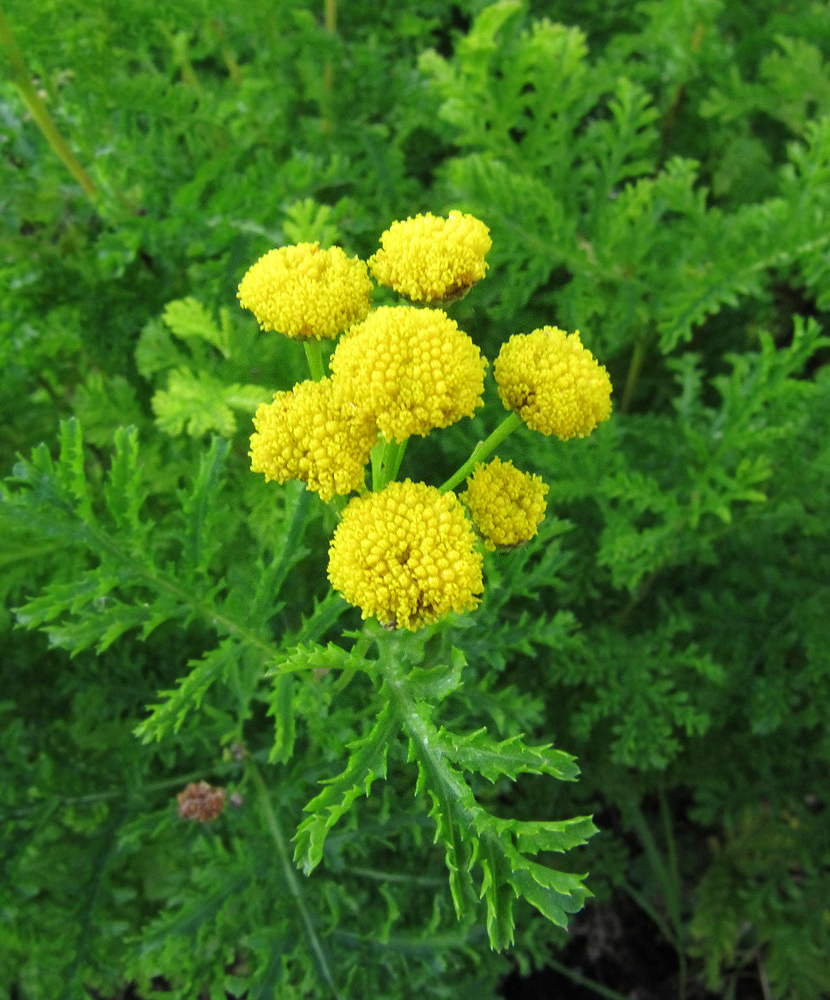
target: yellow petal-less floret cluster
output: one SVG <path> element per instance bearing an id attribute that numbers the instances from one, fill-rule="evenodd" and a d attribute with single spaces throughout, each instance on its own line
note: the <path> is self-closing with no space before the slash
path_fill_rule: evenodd
<path id="1" fill-rule="evenodd" d="M 530 540 L 537 534 L 538 526 L 545 517 L 548 487 L 539 476 L 523 472 L 515 467 L 512 462 L 495 458 L 488 463 L 479 463 L 467 481 L 467 488 L 460 496 L 489 551 L 494 551 L 496 547 L 511 547 Z"/>
<path id="2" fill-rule="evenodd" d="M 448 302 L 458 298 L 485 275 L 487 267 L 485 257 L 492 245 L 487 225 L 471 215 L 452 210 L 446 219 L 427 213 L 396 222 L 381 236 L 381 248 L 370 258 L 369 266 L 374 277 L 381 284 L 392 288 L 412 301 L 423 302 Z"/>
<path id="3" fill-rule="evenodd" d="M 483 588 L 481 554 L 477 552 L 475 534 L 456 495 L 450 492 L 441 494 L 437 488 L 408 480 L 389 483 L 383 490 L 352 499 L 344 511 L 329 550 L 328 577 L 333 587 L 351 604 L 361 609 L 363 618 L 374 617 L 387 627 L 402 627 L 412 631 L 435 622 L 452 612 L 470 611 L 477 605 Z"/>
<path id="4" fill-rule="evenodd" d="M 345 394 L 372 415 L 386 439 L 402 441 L 414 434 L 425 435 L 434 429 L 447 426 L 466 416 L 472 416 L 476 407 L 481 405 L 487 363 L 474 343 L 442 310 L 401 306 L 378 308 L 341 338 L 330 360 L 331 372 Z"/>
<path id="5" fill-rule="evenodd" d="M 350 259 L 341 248 L 320 249 L 319 243 L 302 243 L 269 251 L 248 269 L 239 286 L 237 296 L 242 306 L 252 312 L 263 330 L 281 333 L 293 338 L 318 340 L 333 339 L 355 322 L 363 319 L 369 313 L 372 287 L 366 264 L 356 257 Z"/>
<path id="6" fill-rule="evenodd" d="M 364 487 L 365 466 L 378 433 L 373 421 L 342 397 L 331 379 L 297 383 L 291 391 L 277 393 L 272 402 L 259 405 L 254 418 L 255 431 L 250 440 L 251 471 L 264 473 L 267 481 L 285 482 L 291 479 L 302 480 L 327 503 L 335 495 L 347 494 Z"/>
<path id="7" fill-rule="evenodd" d="M 445 219 L 428 213 L 396 222 L 381 236 L 381 247 L 367 264 L 337 248 L 322 251 L 318 243 L 304 243 L 270 251 L 248 270 L 238 288 L 240 305 L 251 310 L 262 328 L 305 340 L 340 339 L 329 359 L 330 378 L 301 382 L 257 409 L 249 449 L 252 470 L 273 481 L 301 480 L 325 501 L 357 491 L 362 495 L 348 501 L 329 546 L 328 579 L 347 601 L 388 628 L 414 630 L 476 607 L 483 591 L 481 541 L 490 552 L 533 539 L 545 515 L 548 487 L 541 479 L 497 458 L 475 465 L 460 499 L 450 488 L 468 474 L 479 452 L 487 456 L 520 422 L 511 415 L 440 490 L 424 483 L 388 481 L 400 464 L 406 440 L 471 416 L 482 403 L 487 362 L 469 336 L 439 306 L 463 295 L 487 273 L 486 256 L 492 245 L 487 225 L 474 217 L 453 210 Z M 611 415 L 611 384 L 607 372 L 582 344 L 579 336 L 550 326 L 511 337 L 502 347 L 493 369 L 501 401 L 532 429 L 564 440 L 585 436 Z M 376 280 L 429 309 L 408 305 L 371 310 L 371 271 Z M 324 370 L 319 346 L 305 346 L 315 377 Z M 366 467 L 371 457 L 373 492 L 366 492 Z"/>
<path id="8" fill-rule="evenodd" d="M 494 365 L 494 374 L 500 398 L 506 407 L 517 412 L 526 425 L 542 434 L 555 436 L 564 441 L 574 437 L 585 437 L 611 414 L 611 382 L 605 369 L 582 344 L 578 332 L 568 334 L 558 328 L 547 326 L 530 333 L 513 335 L 502 347 Z"/>

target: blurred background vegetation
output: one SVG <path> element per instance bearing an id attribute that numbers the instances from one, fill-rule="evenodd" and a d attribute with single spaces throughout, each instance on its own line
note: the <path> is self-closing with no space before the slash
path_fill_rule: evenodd
<path id="1" fill-rule="evenodd" d="M 0 464 L 5 475 L 41 441 L 55 455 L 60 421 L 75 416 L 84 430 L 89 478 L 100 478 L 120 426 L 138 428 L 149 515 L 168 531 L 212 434 L 230 442 L 215 578 L 243 579 L 274 528 L 273 497 L 245 471 L 249 417 L 258 395 L 289 387 L 302 374 L 302 359 L 275 339 L 264 343 L 234 301 L 244 269 L 269 247 L 313 238 L 368 257 L 389 222 L 422 211 L 471 210 L 489 225 L 494 240 L 489 277 L 452 313 L 491 359 L 506 336 L 548 323 L 579 330 L 613 377 L 616 417 L 593 438 L 568 447 L 523 437 L 503 451 L 549 480 L 551 517 L 535 548 L 489 564 L 488 597 L 464 650 L 479 657 L 481 711 L 503 732 L 526 731 L 577 755 L 583 776 L 548 800 L 532 781 L 491 792 L 504 816 L 593 814 L 601 832 L 577 858 L 595 895 L 566 936 L 527 910 L 513 953 L 491 956 L 479 928 L 455 927 L 442 894 L 442 859 L 402 896 L 420 919 L 417 935 L 395 945 L 401 898 L 364 894 L 345 831 L 318 894 L 343 954 L 342 996 L 536 996 L 532 968 L 556 968 L 574 995 L 815 999 L 830 995 L 830 834 L 828 791 L 830 672 L 826 622 L 830 593 L 830 385 L 827 337 L 830 284 L 830 18 L 827 2 L 692 0 L 413 3 L 187 0 L 160 3 L 2 0 L 0 15 Z M 3 887 L 0 894 L 0 989 L 12 1000 L 142 995 L 330 996 L 295 955 L 294 932 L 270 913 L 285 889 L 271 870 L 268 842 L 242 809 L 208 830 L 187 829 L 175 819 L 175 792 L 201 776 L 232 786 L 237 762 L 221 743 L 223 705 L 211 703 L 161 747 L 143 747 L 132 733 L 147 707 L 212 641 L 198 621 L 69 656 L 61 622 L 37 632 L 17 628 L 14 610 L 46 586 L 79 577 L 91 563 L 83 549 L 4 517 L 3 566 Z M 413 468 L 437 483 L 488 427 L 483 417 L 410 449 Z M 369 814 L 373 865 L 432 839 L 414 812 L 394 851 L 385 825 L 402 801 Z M 325 596 L 323 532 L 308 533 L 297 604 Z M 44 110 L 78 163 L 72 171 L 46 140 Z M 275 776 L 281 809 L 299 811 L 304 793 Z M 375 935 L 351 941 L 346 925 L 363 906 Z"/>

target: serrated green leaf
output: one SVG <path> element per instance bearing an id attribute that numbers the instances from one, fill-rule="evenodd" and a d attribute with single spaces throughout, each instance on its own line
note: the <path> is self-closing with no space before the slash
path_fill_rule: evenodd
<path id="1" fill-rule="evenodd" d="M 330 222 L 332 211 L 331 206 L 317 203 L 313 198 L 307 197 L 294 202 L 287 208 L 283 226 L 286 239 L 294 243 L 309 242 L 319 242 L 322 248 L 329 248 L 338 238 L 338 228 Z"/>
<path id="2" fill-rule="evenodd" d="M 492 780 L 504 775 L 514 778 L 521 773 L 547 773 L 558 778 L 575 776 L 576 770 L 573 758 L 545 747 L 525 747 L 519 736 L 498 743 L 489 738 L 484 730 L 462 735 L 435 728 L 430 719 L 431 706 L 413 698 L 409 687 L 414 671 L 407 672 L 393 642 L 381 649 L 389 700 L 409 741 L 408 759 L 418 765 L 416 795 L 426 795 L 430 803 L 429 814 L 436 826 L 435 841 L 443 844 L 454 904 L 459 918 L 469 911 L 475 899 L 471 874 L 477 864 L 482 870 L 481 898 L 485 899 L 491 947 L 506 948 L 513 939 L 512 893 L 522 896 L 562 926 L 566 913 L 578 909 L 587 894 L 581 878 L 536 865 L 517 848 L 518 843 L 531 854 L 549 850 L 562 851 L 583 842 L 595 829 L 588 818 L 559 823 L 501 820 L 480 807 L 462 770 L 480 773 Z"/>
<path id="3" fill-rule="evenodd" d="M 514 780 L 522 773 L 549 774 L 561 780 L 574 780 L 578 774 L 578 769 L 572 756 L 561 751 L 553 750 L 550 745 L 531 747 L 524 744 L 522 736 L 515 736 L 500 742 L 493 741 L 484 729 L 462 735 L 452 734 L 441 728 L 438 733 L 439 744 L 446 756 L 462 769 L 481 774 L 493 783 L 502 775 Z"/>
<path id="4" fill-rule="evenodd" d="M 227 441 L 214 436 L 208 450 L 201 457 L 196 475 L 190 491 L 180 493 L 185 524 L 182 555 L 191 575 L 202 576 L 207 574 L 211 560 L 221 543 L 222 535 L 217 529 L 220 522 L 226 515 L 218 499 L 223 487 L 222 473 L 229 446 Z"/>
<path id="5" fill-rule="evenodd" d="M 83 650 L 93 645 L 97 653 L 102 653 L 123 635 L 134 629 L 140 629 L 144 639 L 169 616 L 160 617 L 156 608 L 155 614 L 149 606 L 131 605 L 110 598 L 102 597 L 94 608 L 89 608 L 83 617 L 77 610 L 75 620 L 69 620 L 46 629 L 50 644 L 70 650 L 73 657 Z"/>
<path id="6" fill-rule="evenodd" d="M 434 775 L 430 775 L 428 767 L 424 767 L 414 750 L 414 745 L 410 743 L 411 759 L 418 760 L 420 792 L 425 793 L 431 804 L 428 815 L 435 823 L 435 843 L 443 844 L 451 894 L 457 918 L 462 919 L 468 914 L 475 899 L 471 870 L 475 860 L 474 848 L 478 846 L 465 835 L 467 817 L 462 806 L 465 796 L 455 795 Z"/>
<path id="7" fill-rule="evenodd" d="M 253 415 L 260 404 L 270 402 L 273 397 L 274 393 L 255 384 L 245 384 L 233 383 L 225 387 L 224 394 L 225 402 L 233 409 L 248 414 Z"/>
<path id="8" fill-rule="evenodd" d="M 178 349 L 167 328 L 160 320 L 155 319 L 148 322 L 142 329 L 135 352 L 136 367 L 141 375 L 150 381 L 156 373 L 172 368 L 186 367 L 189 360 L 187 354 Z"/>
<path id="9" fill-rule="evenodd" d="M 381 711 L 373 727 L 366 735 L 348 744 L 349 760 L 344 771 L 334 779 L 327 780 L 324 790 L 308 803 L 305 809 L 310 814 L 300 825 L 295 836 L 295 861 L 301 865 L 305 873 L 309 874 L 321 862 L 326 835 L 360 795 L 368 795 L 375 780 L 385 778 L 389 746 L 396 736 L 398 723 L 388 703 Z"/>
<path id="10" fill-rule="evenodd" d="M 60 457 L 54 468 L 58 485 L 68 496 L 72 497 L 77 515 L 84 521 L 92 521 L 94 517 L 92 507 L 92 501 L 85 470 L 85 460 L 82 431 L 79 422 L 72 418 L 60 424 Z"/>
<path id="11" fill-rule="evenodd" d="M 274 394 L 257 385 L 227 384 L 204 371 L 194 372 L 186 368 L 177 368 L 169 372 L 167 386 L 154 394 L 152 404 L 158 426 L 167 433 L 176 436 L 184 432 L 196 438 L 212 431 L 226 438 L 232 438 L 238 428 L 234 409 L 252 416 L 260 403 L 269 401 Z"/>
<path id="12" fill-rule="evenodd" d="M 510 882 L 511 870 L 504 852 L 497 849 L 493 842 L 486 840 L 479 847 L 478 860 L 482 870 L 481 898 L 485 899 L 487 910 L 486 924 L 490 946 L 495 950 L 502 950 L 512 946 L 514 938 L 514 919 L 513 906 L 516 894 Z"/>
<path id="13" fill-rule="evenodd" d="M 466 664 L 466 657 L 462 651 L 453 647 L 450 654 L 450 664 L 439 663 L 431 667 L 413 669 L 408 678 L 408 688 L 412 696 L 418 700 L 437 702 L 442 701 L 462 685 L 462 670 Z"/>
<path id="14" fill-rule="evenodd" d="M 118 528 L 132 535 L 135 545 L 142 545 L 146 531 L 139 518 L 139 512 L 144 499 L 138 462 L 138 441 L 136 429 L 119 427 L 116 431 L 114 437 L 115 450 L 104 487 L 104 495 L 108 510 Z"/>
<path id="15" fill-rule="evenodd" d="M 80 614 L 90 603 L 104 601 L 119 584 L 118 576 L 99 573 L 82 574 L 68 582 L 48 585 L 38 597 L 32 599 L 16 610 L 18 622 L 28 628 L 36 628 L 65 614 Z"/>
<path id="16" fill-rule="evenodd" d="M 293 752 L 295 737 L 295 717 L 293 707 L 294 678 L 287 674 L 275 676 L 268 698 L 268 706 L 267 714 L 274 718 L 275 726 L 274 742 L 269 753 L 269 763 L 285 762 L 290 759 Z"/>
<path id="17" fill-rule="evenodd" d="M 315 643 L 307 643 L 290 650 L 269 663 L 266 676 L 303 672 L 339 670 L 369 669 L 365 661 L 351 652 L 333 643 L 322 646 Z"/>
<path id="18" fill-rule="evenodd" d="M 199 659 L 188 661 L 189 673 L 180 680 L 176 688 L 159 692 L 166 699 L 150 707 L 150 716 L 136 727 L 135 733 L 144 742 L 159 741 L 168 734 L 178 731 L 189 712 L 198 707 L 209 689 L 217 682 L 226 678 L 232 667 L 239 662 L 241 652 L 236 640 L 229 638 Z"/>
<path id="19" fill-rule="evenodd" d="M 209 432 L 214 432 L 226 438 L 232 438 L 237 428 L 234 413 L 224 398 L 225 384 L 204 371 L 195 374 L 187 369 L 179 369 L 170 371 L 166 389 L 157 391 L 152 398 L 152 405 L 158 427 L 172 436 L 177 436 L 185 432 L 193 437 L 200 437 Z"/>
<path id="20" fill-rule="evenodd" d="M 560 821 L 539 821 L 527 822 L 511 820 L 498 820 L 502 830 L 511 832 L 515 838 L 517 850 L 523 854 L 536 854 L 542 852 L 551 852 L 564 853 L 587 842 L 598 831 L 591 816 L 584 816 Z"/>
<path id="21" fill-rule="evenodd" d="M 192 297 L 172 301 L 167 304 L 162 314 L 163 321 L 176 336 L 183 340 L 194 339 L 201 339 L 218 349 L 226 359 L 230 357 L 230 347 L 227 328 L 218 326 L 209 312 L 199 301 Z"/>
<path id="22" fill-rule="evenodd" d="M 585 876 L 562 873 L 522 859 L 517 855 L 514 860 L 514 867 L 510 877 L 510 882 L 517 894 L 533 905 L 549 920 L 557 926 L 567 928 L 569 915 L 579 911 L 591 894 L 582 883 Z"/>

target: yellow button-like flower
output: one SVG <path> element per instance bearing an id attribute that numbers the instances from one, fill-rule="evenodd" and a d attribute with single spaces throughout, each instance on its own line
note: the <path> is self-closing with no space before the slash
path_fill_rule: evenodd
<path id="1" fill-rule="evenodd" d="M 331 584 L 347 601 L 361 609 L 363 618 L 376 617 L 383 625 L 413 630 L 439 620 L 450 613 L 474 609 L 483 590 L 481 554 L 477 552 L 475 535 L 460 503 L 454 493 L 441 494 L 437 488 L 407 480 L 391 483 L 381 491 L 352 499 L 346 508 L 330 545 L 328 575 Z"/>
<path id="2" fill-rule="evenodd" d="M 355 322 L 364 318 L 369 312 L 372 286 L 365 263 L 356 257 L 350 258 L 338 247 L 321 251 L 318 243 L 303 243 L 269 251 L 246 272 L 239 286 L 237 296 L 242 306 L 252 311 L 263 331 L 274 331 L 299 339 L 333 339 Z"/>
<path id="3" fill-rule="evenodd" d="M 291 391 L 276 393 L 273 402 L 259 405 L 254 418 L 255 431 L 250 440 L 251 471 L 264 473 L 267 481 L 284 482 L 291 479 L 301 480 L 328 502 L 336 494 L 345 494 L 365 487 L 365 467 L 378 432 L 370 418 L 339 395 L 331 379 L 299 382 Z"/>
<path id="4" fill-rule="evenodd" d="M 554 435 L 562 440 L 589 435 L 598 424 L 610 416 L 612 387 L 606 370 L 581 343 L 578 331 L 570 335 L 555 327 L 546 326 L 527 335 L 521 334 L 513 335 L 502 347 L 494 365 L 494 375 L 502 402 L 509 409 L 516 411 L 528 427 L 547 435 Z"/>
<path id="5" fill-rule="evenodd" d="M 475 343 L 441 310 L 402 306 L 376 308 L 363 322 L 356 325 L 339 341 L 330 361 L 331 372 L 345 394 L 370 413 L 387 440 L 403 441 L 414 434 L 425 435 L 433 429 L 447 426 L 472 413 L 482 400 L 486 362 Z"/>
<path id="6" fill-rule="evenodd" d="M 535 536 L 539 525 L 545 516 L 548 487 L 539 476 L 520 471 L 509 461 L 503 463 L 495 457 L 491 462 L 478 464 L 468 479 L 466 490 L 460 495 L 484 541 L 486 548 L 492 552 L 497 547 L 511 547 L 527 541 Z"/>
<path id="7" fill-rule="evenodd" d="M 463 296 L 471 286 L 484 277 L 487 267 L 485 257 L 492 245 L 487 225 L 471 215 L 452 210 L 447 218 L 437 217 L 429 213 L 394 223 L 381 237 L 381 248 L 370 258 L 369 265 L 373 275 L 380 284 L 388 286 L 415 302 L 448 302 Z"/>

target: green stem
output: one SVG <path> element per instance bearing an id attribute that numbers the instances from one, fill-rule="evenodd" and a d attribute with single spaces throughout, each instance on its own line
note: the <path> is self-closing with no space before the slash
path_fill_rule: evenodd
<path id="1" fill-rule="evenodd" d="M 408 438 L 401 441 L 388 441 L 381 434 L 371 453 L 372 479 L 372 490 L 376 492 L 382 489 L 397 476 L 408 442 Z"/>
<path id="2" fill-rule="evenodd" d="M 655 906 L 653 906 L 643 894 L 626 880 L 622 880 L 619 884 L 621 888 L 633 901 L 653 922 L 669 943 L 678 951 L 675 933 L 670 925 L 662 916 Z"/>
<path id="3" fill-rule="evenodd" d="M 626 815 L 632 824 L 643 847 L 651 868 L 662 891 L 668 918 L 668 923 L 650 913 L 677 952 L 679 969 L 678 1000 L 686 1000 L 687 966 L 683 930 L 681 884 L 676 847 L 668 804 L 661 789 L 660 796 L 660 807 L 667 857 L 665 863 L 648 823 L 633 794 L 627 796 Z"/>
<path id="4" fill-rule="evenodd" d="M 361 633 L 351 650 L 353 656 L 365 662 L 366 654 L 374 639 L 372 636 Z M 357 673 L 357 669 L 346 669 L 333 685 L 333 691 L 337 696 L 345 689 Z"/>
<path id="5" fill-rule="evenodd" d="M 33 84 L 9 24 L 0 9 L 0 43 L 7 51 L 11 67 L 11 80 L 18 90 L 35 123 L 53 151 L 77 181 L 90 199 L 95 201 L 97 192 L 94 183 L 59 132 L 44 103 Z"/>
<path id="6" fill-rule="evenodd" d="M 485 440 L 478 443 L 468 459 L 455 474 L 440 487 L 440 492 L 444 493 L 454 488 L 466 478 L 478 464 L 500 445 L 506 437 L 522 425 L 522 420 L 515 411 L 510 413 L 494 431 Z"/>
<path id="7" fill-rule="evenodd" d="M 632 356 L 627 375 L 620 409 L 624 414 L 629 411 L 636 383 L 644 360 L 646 349 L 646 340 L 640 339 L 635 342 Z"/>
<path id="8" fill-rule="evenodd" d="M 327 134 L 330 130 L 330 96 L 334 87 L 334 72 L 332 62 L 327 58 L 323 67 L 324 106 L 321 121 L 322 131 Z M 337 34 L 337 0 L 324 0 L 324 28 L 327 34 L 333 35 Z"/>
<path id="9" fill-rule="evenodd" d="M 321 344 L 319 340 L 304 340 L 303 343 L 311 377 L 315 381 L 321 381 L 324 377 L 324 367 Z"/>
<path id="10" fill-rule="evenodd" d="M 335 1000 L 340 1000 L 340 994 L 337 990 L 323 945 L 314 928 L 312 917 L 306 905 L 300 886 L 298 877 L 289 856 L 287 842 L 272 805 L 268 791 L 259 769 L 251 757 L 247 757 L 245 762 L 247 772 L 256 790 L 259 803 L 268 831 L 276 847 L 286 886 L 296 905 L 304 927 L 311 950 L 319 970 Z"/>
<path id="11" fill-rule="evenodd" d="M 659 797 L 660 811 L 666 845 L 668 873 L 672 890 L 668 895 L 667 902 L 669 913 L 676 930 L 679 965 L 679 981 L 678 994 L 679 1000 L 685 1000 L 687 976 L 685 945 L 683 935 L 682 903 L 680 889 L 682 885 L 678 861 L 677 848 L 673 830 L 671 813 L 664 790 L 660 788 Z"/>
<path id="12" fill-rule="evenodd" d="M 626 996 L 584 975 L 580 972 L 569 968 L 551 957 L 547 957 L 546 964 L 560 974 L 568 978 L 576 984 L 610 1000 L 626 1000 Z"/>
<path id="13" fill-rule="evenodd" d="M 389 481 L 396 479 L 407 447 L 408 439 L 404 439 L 402 442 L 391 441 L 387 457 L 389 464 Z"/>
<path id="14" fill-rule="evenodd" d="M 382 883 L 386 885 L 396 883 L 411 886 L 442 887 L 445 883 L 443 878 L 432 876 L 422 876 L 406 873 L 347 866 L 343 866 L 340 871 Z"/>

